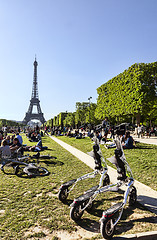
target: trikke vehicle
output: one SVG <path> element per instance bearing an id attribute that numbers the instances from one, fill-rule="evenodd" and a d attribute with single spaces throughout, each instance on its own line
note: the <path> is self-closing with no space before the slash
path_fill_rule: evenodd
<path id="1" fill-rule="evenodd" d="M 103 212 L 102 218 L 100 220 L 100 230 L 103 237 L 107 239 L 111 239 L 114 233 L 115 227 L 120 219 L 122 215 L 125 206 L 128 198 L 129 204 L 130 205 L 134 205 L 136 201 L 137 197 L 136 188 L 133 186 L 134 182 L 132 172 L 126 160 L 123 150 L 119 135 L 120 135 L 119 131 L 117 131 L 117 135 L 115 141 L 116 146 L 115 155 L 107 160 L 111 162 L 116 165 L 118 174 L 117 181 L 116 183 L 112 184 L 96 189 L 92 188 L 87 191 L 82 195 L 79 197 L 75 199 L 71 205 L 70 215 L 71 217 L 74 221 L 78 221 L 82 216 L 85 209 L 89 211 L 92 207 L 93 202 L 99 193 L 103 193 L 109 191 L 114 191 L 119 189 L 120 187 L 125 186 L 126 188 L 124 195 L 124 197 L 123 202 L 117 203 L 107 210 Z"/>
<path id="2" fill-rule="evenodd" d="M 95 164 L 95 169 L 93 172 L 89 173 L 86 174 L 76 179 L 73 179 L 69 181 L 62 184 L 59 191 L 58 197 L 60 201 L 65 202 L 69 194 L 78 182 L 89 178 L 94 178 L 99 174 L 101 175 L 100 179 L 99 184 L 93 187 L 92 189 L 96 189 L 95 190 L 103 186 L 105 186 L 109 184 L 110 183 L 110 179 L 108 174 L 107 173 L 108 170 L 107 165 L 101 151 L 98 141 L 98 140 L 95 136 L 94 140 L 95 144 L 93 146 L 93 151 L 89 152 L 88 154 L 94 158 Z"/>

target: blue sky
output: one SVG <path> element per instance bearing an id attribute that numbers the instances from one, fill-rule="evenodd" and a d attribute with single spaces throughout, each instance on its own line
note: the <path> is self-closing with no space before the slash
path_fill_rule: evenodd
<path id="1" fill-rule="evenodd" d="M 134 63 L 141 62 L 147 63 L 157 61 L 157 0 L 0 0 L 0 90 L 0 118 L 4 118 L 12 120 L 23 120 L 24 116 L 28 109 L 31 97 L 33 80 L 33 63 L 36 55 L 38 63 L 38 85 L 40 104 L 46 120 L 50 119 L 61 112 L 74 112 L 76 102 L 86 102 L 91 95 L 92 101 L 96 103 L 98 95 L 96 89 L 108 80 L 122 72 Z"/>

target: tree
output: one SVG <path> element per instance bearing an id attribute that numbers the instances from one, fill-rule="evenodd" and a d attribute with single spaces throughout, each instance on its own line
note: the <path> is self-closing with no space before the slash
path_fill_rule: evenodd
<path id="1" fill-rule="evenodd" d="M 63 121 L 63 125 L 67 127 L 75 127 L 75 113 L 68 113 L 64 120 Z"/>
<path id="2" fill-rule="evenodd" d="M 95 111 L 97 106 L 96 103 L 90 103 L 87 108 L 87 110 L 85 114 L 86 118 L 85 117 L 85 122 L 88 123 L 97 125 L 99 122 L 98 118 L 97 120 L 95 116 Z"/>
<path id="3" fill-rule="evenodd" d="M 10 127 L 17 126 L 25 126 L 21 123 L 18 123 L 18 122 L 5 119 L 0 119 L 0 127 L 3 127 L 5 125 Z"/>
<path id="4" fill-rule="evenodd" d="M 89 103 L 87 102 L 81 102 L 83 103 L 79 102 L 76 102 L 76 111 L 75 120 L 76 124 L 81 124 L 81 125 L 86 123 L 86 112 L 88 111 Z"/>
<path id="5" fill-rule="evenodd" d="M 157 79 L 157 62 L 154 63 L 144 64 L 144 63 L 132 65 L 129 69 L 124 71 L 124 72 L 113 78 L 106 83 L 101 86 L 97 89 L 98 96 L 97 107 L 95 113 L 95 117 L 99 119 L 103 119 L 106 115 L 107 116 L 113 119 L 118 118 L 116 119 L 129 116 L 133 116 L 137 118 L 137 122 L 140 122 L 140 117 L 143 116 L 147 117 L 150 115 L 152 110 L 155 115 L 156 109 L 157 98 L 156 93 L 156 86 L 155 79 Z"/>

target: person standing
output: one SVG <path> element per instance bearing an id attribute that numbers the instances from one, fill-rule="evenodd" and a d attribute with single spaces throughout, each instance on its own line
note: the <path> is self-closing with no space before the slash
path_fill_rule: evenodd
<path id="1" fill-rule="evenodd" d="M 102 123 L 102 128 L 104 132 L 105 133 L 101 134 L 105 136 L 103 138 L 105 139 L 105 143 L 107 140 L 107 136 L 109 132 L 109 124 L 108 117 L 105 117 L 105 118 Z"/>
<path id="2" fill-rule="evenodd" d="M 139 123 L 137 128 L 138 138 L 141 138 L 142 130 L 142 129 Z"/>
<path id="3" fill-rule="evenodd" d="M 7 126 L 4 126 L 3 129 L 4 135 L 4 139 L 7 135 Z"/>

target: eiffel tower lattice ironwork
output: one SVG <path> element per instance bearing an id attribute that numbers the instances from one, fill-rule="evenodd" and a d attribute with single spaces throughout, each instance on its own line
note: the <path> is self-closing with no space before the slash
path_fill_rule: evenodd
<path id="1" fill-rule="evenodd" d="M 29 108 L 27 112 L 26 113 L 24 120 L 23 118 L 23 123 L 26 124 L 31 120 L 35 119 L 39 120 L 43 125 L 46 122 L 43 114 L 41 110 L 40 103 L 38 95 L 37 78 L 37 68 L 38 64 L 36 60 L 36 59 L 35 57 L 34 66 L 34 77 L 33 81 L 32 96 L 30 102 Z M 37 112 L 38 113 L 34 113 L 33 111 L 33 107 L 36 106 Z"/>

